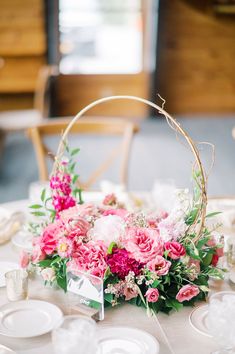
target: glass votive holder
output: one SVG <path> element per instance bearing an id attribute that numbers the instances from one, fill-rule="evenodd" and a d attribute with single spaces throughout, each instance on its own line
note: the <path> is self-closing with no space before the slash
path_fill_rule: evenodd
<path id="1" fill-rule="evenodd" d="M 55 329 L 52 332 L 52 341 L 54 353 L 59 354 L 69 354 L 73 353 L 82 354 L 93 354 L 97 352 L 97 346 L 96 329 L 97 331 L 96 323 L 94 320 L 86 316 L 74 315 L 69 316 L 65 316 Z"/>
<path id="2" fill-rule="evenodd" d="M 235 238 L 233 237 L 232 239 L 232 237 L 228 239 L 227 246 L 227 262 L 230 267 L 235 267 Z"/>
<path id="3" fill-rule="evenodd" d="M 6 287 L 7 297 L 9 301 L 17 301 L 24 300 L 28 298 L 28 274 L 26 270 L 21 269 L 18 269 L 7 272 L 5 275 L 6 281 Z"/>

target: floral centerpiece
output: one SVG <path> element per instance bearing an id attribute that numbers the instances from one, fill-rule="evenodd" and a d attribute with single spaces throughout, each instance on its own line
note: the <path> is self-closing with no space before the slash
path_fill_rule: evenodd
<path id="1" fill-rule="evenodd" d="M 22 263 L 25 267 L 29 263 L 40 267 L 41 275 L 46 282 L 55 282 L 66 291 L 67 284 L 66 277 L 66 272 L 69 268 L 87 272 L 103 279 L 104 285 L 104 297 L 106 306 L 114 306 L 126 301 L 136 305 L 145 307 L 156 312 L 163 311 L 167 313 L 172 309 L 178 310 L 184 305 L 192 305 L 195 301 L 204 299 L 208 291 L 208 282 L 209 276 L 222 277 L 222 271 L 216 267 L 219 258 L 223 253 L 222 245 L 216 243 L 214 236 L 205 225 L 201 231 L 200 238 L 195 242 L 195 231 L 198 226 L 198 220 L 195 226 L 196 212 L 200 206 L 197 200 L 198 192 L 196 188 L 193 201 L 185 191 L 179 191 L 174 208 L 170 213 L 163 211 L 156 211 L 152 210 L 147 212 L 129 210 L 119 202 L 114 194 L 107 195 L 100 205 L 83 202 L 81 190 L 76 187 L 78 177 L 74 172 L 73 158 L 62 158 L 57 164 L 56 172 L 51 176 L 50 183 L 51 194 L 48 198 L 44 189 L 41 195 L 42 205 L 36 204 L 31 206 L 32 213 L 40 218 L 40 222 L 30 224 L 31 231 L 35 234 L 32 254 L 23 254 Z M 70 155 L 74 156 L 79 150 L 69 151 Z M 212 217 L 214 213 L 206 216 Z"/>
<path id="2" fill-rule="evenodd" d="M 206 218 L 213 217 L 216 213 L 206 215 L 206 179 L 197 148 L 192 140 L 179 124 L 162 108 L 151 102 L 144 99 L 132 96 L 112 96 L 95 101 L 78 113 L 68 126 L 64 133 L 60 143 L 50 181 L 50 196 L 43 190 L 41 196 L 42 205 L 36 204 L 31 206 L 32 213 L 40 218 L 38 222 L 30 223 L 30 229 L 34 234 L 32 254 L 24 254 L 21 259 L 23 267 L 29 264 L 38 267 L 45 282 L 55 283 L 66 292 L 67 284 L 66 274 L 69 269 L 75 269 L 103 278 L 105 306 L 113 306 L 126 302 L 139 306 L 144 306 L 148 312 L 155 312 L 162 311 L 169 313 L 172 309 L 179 310 L 182 306 L 192 305 L 199 300 L 204 300 L 208 292 L 208 281 L 210 276 L 217 277 L 223 277 L 223 270 L 217 267 L 219 258 L 223 255 L 223 245 L 217 242 L 214 233 L 206 223 Z M 189 145 L 195 157 L 197 168 L 194 168 L 193 177 L 195 184 L 192 198 L 183 191 L 179 192 L 175 204 L 170 211 L 154 209 L 148 211 L 131 209 L 119 202 L 114 194 L 107 195 L 100 205 L 83 202 L 81 190 L 77 187 L 78 177 L 75 173 L 75 165 L 72 158 L 80 151 L 76 149 L 71 151 L 65 142 L 67 134 L 75 122 L 88 110 L 97 104 L 114 99 L 130 99 L 144 103 L 154 108 L 164 115 L 170 126 L 184 137 Z M 63 157 L 66 150 L 68 157 Z"/>

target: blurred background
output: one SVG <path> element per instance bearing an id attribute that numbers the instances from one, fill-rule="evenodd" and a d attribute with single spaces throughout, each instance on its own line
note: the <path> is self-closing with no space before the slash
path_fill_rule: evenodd
<path id="1" fill-rule="evenodd" d="M 0 202 L 27 198 L 30 183 L 39 179 L 38 166 L 32 139 L 26 130 L 32 126 L 74 116 L 81 109 L 96 99 L 112 95 L 133 95 L 149 99 L 161 106 L 165 100 L 164 108 L 175 117 L 196 142 L 209 142 L 215 146 L 215 162 L 209 178 L 208 189 L 211 196 L 235 196 L 235 141 L 231 135 L 235 122 L 235 0 L 229 0 L 12 0 L 0 0 Z M 189 186 L 193 157 L 183 140 L 178 138 L 162 116 L 142 104 L 125 100 L 117 100 L 100 105 L 89 111 L 88 115 L 96 119 L 104 118 L 110 121 L 115 117 L 135 123 L 140 127 L 133 140 L 129 165 L 128 187 L 132 190 L 151 190 L 156 179 L 173 180 L 178 187 Z M 79 139 L 73 138 L 71 144 L 82 148 L 79 157 L 79 174 L 86 175 L 99 157 L 109 150 L 115 139 L 111 137 L 101 139 L 95 135 Z M 198 144 L 206 170 L 210 169 L 213 148 L 209 145 Z M 117 183 L 115 169 L 111 169 L 105 178 Z M 50 150 L 55 150 L 59 139 L 48 139 Z"/>

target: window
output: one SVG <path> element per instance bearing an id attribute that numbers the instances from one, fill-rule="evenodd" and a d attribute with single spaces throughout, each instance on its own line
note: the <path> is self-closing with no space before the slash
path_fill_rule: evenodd
<path id="1" fill-rule="evenodd" d="M 60 52 L 61 53 L 60 70 L 63 74 L 133 74 L 142 72 L 143 62 L 143 28 L 141 8 L 141 0 L 127 0 L 123 1 L 117 0 L 59 0 L 59 7 Z"/>

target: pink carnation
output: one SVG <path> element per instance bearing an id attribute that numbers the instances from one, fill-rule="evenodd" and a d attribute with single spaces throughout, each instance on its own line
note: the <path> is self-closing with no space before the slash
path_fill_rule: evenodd
<path id="1" fill-rule="evenodd" d="M 123 238 L 122 242 L 125 247 L 131 256 L 138 261 L 142 263 L 146 263 L 151 261 L 158 255 L 163 255 L 163 242 L 159 235 L 158 231 L 155 229 L 132 227 L 127 230 L 126 236 Z"/>
<path id="2" fill-rule="evenodd" d="M 95 206 L 91 203 L 83 203 L 85 204 L 77 205 L 76 205 L 66 210 L 63 210 L 60 214 L 60 219 L 66 223 L 67 221 L 75 219 L 79 217 L 84 217 L 93 215 L 95 212 Z"/>
<path id="3" fill-rule="evenodd" d="M 177 242 L 166 242 L 164 246 L 165 246 L 165 250 L 169 251 L 168 256 L 171 258 L 175 260 L 178 259 L 186 254 L 185 248 L 179 243 Z"/>
<path id="4" fill-rule="evenodd" d="M 56 249 L 59 236 L 61 235 L 61 227 L 62 227 L 61 223 L 56 222 L 48 225 L 44 230 L 43 235 L 39 238 L 38 243 L 40 247 L 40 249 L 48 255 L 52 254 Z"/>
<path id="5" fill-rule="evenodd" d="M 188 285 L 183 286 L 179 291 L 176 296 L 176 298 L 179 302 L 188 301 L 192 299 L 194 297 L 198 295 L 200 291 L 198 287 L 193 285 L 188 284 Z"/>
<path id="6" fill-rule="evenodd" d="M 122 249 L 114 248 L 112 254 L 108 255 L 106 260 L 111 272 L 114 274 L 117 274 L 120 279 L 123 279 L 128 275 L 130 271 L 134 272 L 135 275 L 138 275 L 143 265 L 142 265 L 134 259 L 130 257 L 127 251 L 128 250 Z"/>
<path id="7" fill-rule="evenodd" d="M 125 209 L 120 208 L 118 209 L 109 209 L 104 211 L 103 214 L 104 216 L 111 215 L 116 215 L 124 219 L 126 219 L 127 215 L 128 217 L 129 212 Z"/>
<path id="8" fill-rule="evenodd" d="M 103 278 L 105 272 L 107 268 L 107 265 L 105 260 L 107 252 L 107 248 L 104 243 L 105 242 L 99 241 L 90 241 L 87 243 L 80 243 L 77 248 L 73 255 L 72 261 L 68 263 L 68 268 L 72 270 L 78 270 L 88 272 L 93 275 Z"/>
<path id="9" fill-rule="evenodd" d="M 154 288 L 149 288 L 145 294 L 145 296 L 148 302 L 153 302 L 153 303 L 158 301 L 159 297 L 159 293 L 158 289 Z"/>
<path id="10" fill-rule="evenodd" d="M 155 273 L 159 276 L 161 276 L 166 275 L 169 271 L 170 265 L 171 267 L 171 262 L 166 260 L 164 257 L 160 256 L 156 256 L 154 259 L 147 264 L 147 268 L 151 271 Z"/>

